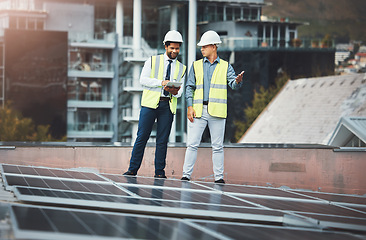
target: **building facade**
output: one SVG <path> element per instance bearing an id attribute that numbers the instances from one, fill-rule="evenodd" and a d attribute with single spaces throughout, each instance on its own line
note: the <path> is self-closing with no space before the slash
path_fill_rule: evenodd
<path id="1" fill-rule="evenodd" d="M 32 31 L 49 31 L 66 32 L 68 37 L 67 60 L 66 105 L 67 141 L 120 142 L 133 143 L 136 137 L 142 90 L 139 80 L 140 73 L 145 60 L 152 55 L 165 52 L 162 42 L 165 33 L 171 29 L 177 29 L 182 33 L 184 40 L 179 58 L 189 69 L 191 64 L 200 54 L 196 44 L 201 34 L 210 29 L 217 31 L 222 38 L 223 44 L 218 48 L 232 65 L 241 67 L 236 54 L 242 51 L 286 49 L 310 47 L 310 43 L 297 39 L 297 27 L 300 23 L 291 22 L 286 19 L 268 19 L 262 15 L 262 7 L 266 6 L 263 0 L 210 1 L 206 0 L 171 0 L 167 1 L 155 0 L 73 0 L 0 0 L 0 29 L 4 37 L 5 29 L 20 29 Z M 186 138 L 186 110 L 184 98 L 180 98 L 171 134 L 170 142 L 184 142 Z M 1 67 L 1 100 L 3 104 L 7 100 L 4 61 Z M 154 129 L 150 141 L 154 141 Z M 4 49 L 3 43 L 0 49 Z"/>

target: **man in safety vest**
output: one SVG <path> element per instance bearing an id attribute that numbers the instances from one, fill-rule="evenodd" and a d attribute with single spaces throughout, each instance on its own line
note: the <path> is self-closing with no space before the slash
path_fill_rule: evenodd
<path id="1" fill-rule="evenodd" d="M 181 96 L 183 90 L 180 86 L 174 87 L 165 86 L 170 82 L 179 83 L 183 83 L 185 78 L 186 66 L 179 62 L 177 59 L 183 40 L 181 34 L 177 31 L 173 30 L 166 33 L 165 37 L 163 42 L 165 46 L 165 54 L 150 57 L 145 63 L 140 76 L 140 82 L 144 89 L 142 95 L 137 137 L 133 148 L 128 171 L 123 174 L 126 175 L 135 176 L 140 168 L 146 144 L 150 136 L 155 120 L 157 120 L 155 160 L 155 178 L 166 178 L 165 171 L 167 148 L 168 141 L 174 116 L 177 106 L 177 98 Z"/>
<path id="2" fill-rule="evenodd" d="M 204 33 L 197 45 L 201 47 L 201 52 L 204 58 L 194 62 L 189 72 L 186 84 L 186 91 L 185 96 L 188 108 L 187 110 L 188 124 L 189 129 L 188 133 L 187 146 L 183 170 L 183 176 L 181 180 L 189 181 L 197 158 L 197 150 L 201 140 L 204 131 L 207 125 L 210 131 L 212 150 L 213 171 L 215 179 L 215 183 L 225 183 L 224 179 L 224 155 L 223 144 L 227 111 L 227 84 L 233 89 L 241 88 L 244 71 L 236 76 L 233 68 L 228 62 L 218 57 L 217 50 L 218 46 L 221 42 L 219 35 L 214 31 L 211 30 Z"/>

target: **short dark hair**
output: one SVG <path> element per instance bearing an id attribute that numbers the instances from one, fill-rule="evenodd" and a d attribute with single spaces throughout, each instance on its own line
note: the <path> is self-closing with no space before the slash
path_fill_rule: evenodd
<path id="1" fill-rule="evenodd" d="M 181 42 L 180 42 L 166 41 L 165 43 L 165 47 L 166 45 L 167 47 L 172 43 L 178 43 L 180 47 L 182 44 Z"/>

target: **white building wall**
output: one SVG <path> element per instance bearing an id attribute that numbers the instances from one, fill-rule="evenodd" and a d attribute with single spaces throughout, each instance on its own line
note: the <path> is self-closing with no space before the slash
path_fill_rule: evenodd
<path id="1" fill-rule="evenodd" d="M 70 35 L 75 37 L 75 35 L 81 36 L 82 35 L 89 36 L 93 37 L 94 33 L 94 5 L 82 4 L 59 3 L 55 3 L 48 2 L 44 4 L 44 9 L 48 12 L 48 16 L 45 22 L 45 30 L 64 31 L 69 32 L 69 39 Z"/>

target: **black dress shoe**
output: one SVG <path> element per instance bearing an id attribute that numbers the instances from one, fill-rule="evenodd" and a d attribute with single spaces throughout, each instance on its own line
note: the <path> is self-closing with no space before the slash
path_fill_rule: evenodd
<path id="1" fill-rule="evenodd" d="M 126 172 L 122 175 L 129 176 L 136 176 L 136 173 L 135 173 L 131 171 L 128 171 Z"/>
<path id="2" fill-rule="evenodd" d="M 161 178 L 165 179 L 168 178 L 164 175 L 156 175 L 153 177 L 157 178 Z"/>
<path id="3" fill-rule="evenodd" d="M 225 184 L 225 183 L 224 179 L 218 179 L 220 180 L 215 180 L 215 183 Z"/>
<path id="4" fill-rule="evenodd" d="M 182 177 L 181 180 L 186 181 L 190 181 L 190 179 L 186 177 Z"/>

